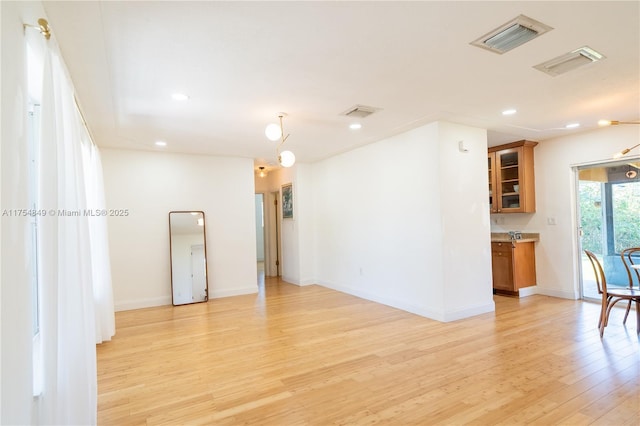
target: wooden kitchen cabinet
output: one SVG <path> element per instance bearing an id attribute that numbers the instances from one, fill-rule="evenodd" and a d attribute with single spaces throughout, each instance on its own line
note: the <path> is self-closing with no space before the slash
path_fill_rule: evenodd
<path id="1" fill-rule="evenodd" d="M 512 241 L 514 242 L 492 242 L 492 260 L 493 288 L 496 293 L 503 293 L 513 295 L 518 295 L 519 289 L 536 285 L 535 254 L 534 241 L 522 242 Z"/>
<path id="2" fill-rule="evenodd" d="M 490 213 L 535 213 L 535 192 L 534 159 L 533 148 L 539 143 L 525 140 L 488 148 L 488 176 Z"/>

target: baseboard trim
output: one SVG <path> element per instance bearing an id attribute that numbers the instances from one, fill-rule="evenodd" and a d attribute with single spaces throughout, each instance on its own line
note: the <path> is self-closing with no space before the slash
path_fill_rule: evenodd
<path id="1" fill-rule="evenodd" d="M 350 287 L 341 285 L 336 285 L 332 283 L 321 281 L 318 285 L 378 303 L 441 322 L 449 322 L 495 311 L 495 304 L 493 300 L 489 303 L 481 305 L 471 306 L 452 311 L 434 310 L 421 307 L 400 300 L 384 297 Z"/>
<path id="2" fill-rule="evenodd" d="M 161 306 L 172 305 L 172 299 L 170 295 L 162 297 L 124 301 L 114 303 L 114 308 L 115 312 L 124 311 L 147 308 Z M 254 287 L 246 287 L 238 289 L 228 290 L 214 290 L 210 289 L 210 299 L 215 299 L 234 296 L 258 293 L 257 285 Z"/>
<path id="3" fill-rule="evenodd" d="M 566 299 L 573 300 L 578 300 L 579 298 L 574 292 L 570 292 L 549 288 L 542 287 L 538 285 L 537 288 L 537 294 Z"/>
<path id="4" fill-rule="evenodd" d="M 287 277 L 282 276 L 282 280 L 290 284 L 296 285 L 299 286 L 307 286 L 316 284 L 316 280 L 314 279 L 306 279 L 298 281 Z"/>
<path id="5" fill-rule="evenodd" d="M 519 291 L 519 297 L 526 297 L 532 295 L 538 294 L 538 290 L 537 286 L 531 286 L 529 287 L 520 288 Z"/>
<path id="6" fill-rule="evenodd" d="M 114 308 L 115 312 L 132 310 L 153 307 L 170 305 L 172 304 L 172 300 L 171 296 L 164 296 L 162 297 L 153 298 L 145 299 L 141 299 L 126 301 L 118 302 L 114 303 Z"/>
<path id="7" fill-rule="evenodd" d="M 467 318 L 495 311 L 495 303 L 492 299 L 491 302 L 486 304 L 470 306 L 461 309 L 443 312 L 442 322 L 449 322 Z"/>
<path id="8" fill-rule="evenodd" d="M 257 284 L 256 286 L 252 286 L 234 289 L 226 290 L 220 290 L 210 289 L 210 299 L 214 299 L 235 296 L 258 293 L 258 289 Z"/>
<path id="9" fill-rule="evenodd" d="M 283 275 L 282 274 L 281 279 L 284 281 L 290 284 L 296 285 L 300 286 L 300 284 L 297 280 L 287 276 Z"/>

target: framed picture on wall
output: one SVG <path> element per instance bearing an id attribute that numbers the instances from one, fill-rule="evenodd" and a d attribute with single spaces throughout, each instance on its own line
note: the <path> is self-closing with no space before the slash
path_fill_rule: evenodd
<path id="1" fill-rule="evenodd" d="M 292 185 L 293 184 L 289 183 L 282 186 L 282 213 L 283 219 L 289 219 L 293 218 L 293 196 Z"/>

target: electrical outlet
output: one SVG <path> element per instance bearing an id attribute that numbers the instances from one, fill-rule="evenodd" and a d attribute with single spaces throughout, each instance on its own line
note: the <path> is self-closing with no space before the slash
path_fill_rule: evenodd
<path id="1" fill-rule="evenodd" d="M 554 217 L 548 217 L 547 220 L 547 224 L 550 225 L 556 225 L 556 218 Z"/>

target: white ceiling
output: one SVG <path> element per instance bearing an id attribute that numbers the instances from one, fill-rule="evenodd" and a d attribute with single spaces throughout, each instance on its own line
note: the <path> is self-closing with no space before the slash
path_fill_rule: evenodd
<path id="1" fill-rule="evenodd" d="M 283 128 L 291 135 L 284 146 L 296 153 L 299 162 L 313 162 L 439 119 L 489 129 L 489 145 L 524 139 L 539 141 L 567 133 L 594 129 L 599 119 L 638 120 L 640 116 L 640 2 L 519 2 L 340 2 L 217 2 L 141 1 L 67 2 L 47 1 L 43 4 L 75 85 L 79 102 L 98 146 L 155 150 L 155 140 L 167 141 L 166 151 L 254 158 L 257 163 L 275 163 L 276 142 L 268 141 L 264 135 L 265 124 L 277 121 L 277 112 L 287 112 Z M 473 46 L 468 43 L 523 13 L 555 29 L 501 56 Z M 605 55 L 605 59 L 554 78 L 537 70 L 533 66 L 586 45 Z M 382 109 L 361 121 L 361 131 L 347 128 L 353 120 L 340 114 L 358 103 Z M 187 102 L 175 102 L 170 96 L 177 91 L 191 96 Z M 500 111 L 515 107 L 519 113 L 505 118 Z M 580 122 L 578 130 L 564 130 L 566 123 Z"/>

